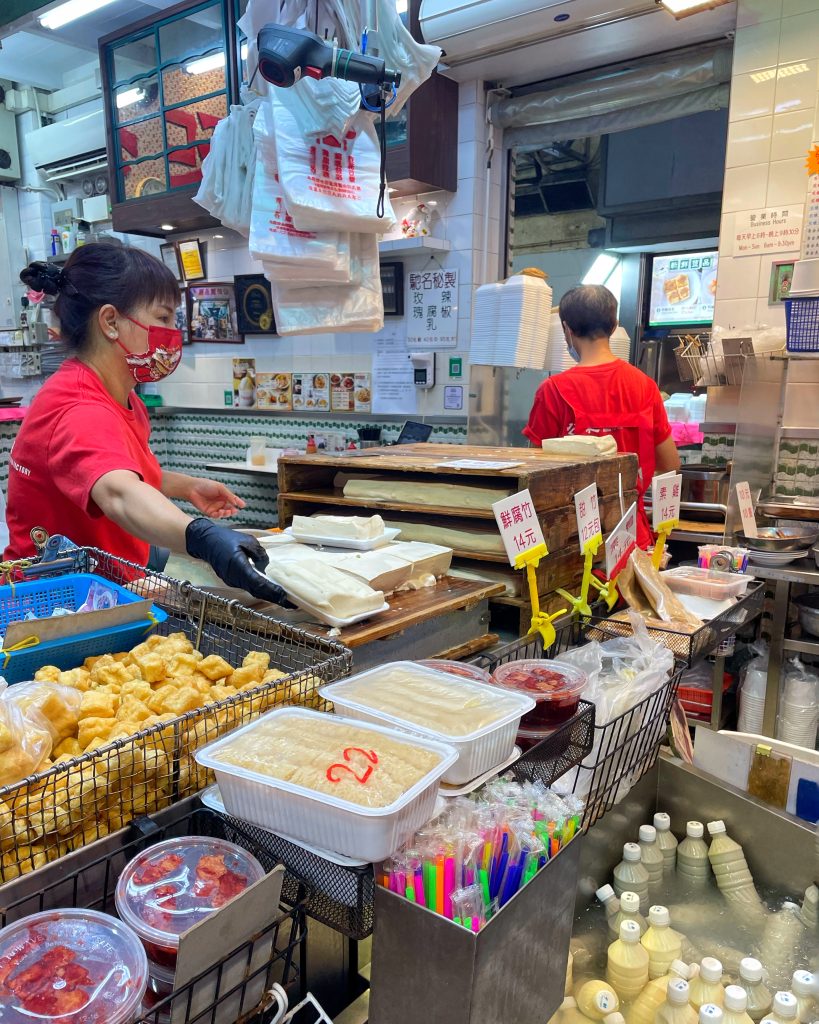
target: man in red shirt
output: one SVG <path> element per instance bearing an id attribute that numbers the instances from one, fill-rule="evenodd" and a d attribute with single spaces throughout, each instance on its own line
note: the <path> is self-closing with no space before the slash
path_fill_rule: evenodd
<path id="1" fill-rule="evenodd" d="M 578 366 L 545 380 L 538 389 L 524 434 L 537 447 L 544 439 L 574 435 L 611 435 L 621 453 L 635 453 L 639 460 L 638 483 L 638 545 L 643 548 L 652 546 L 653 537 L 644 508 L 644 496 L 655 474 L 679 470 L 680 461 L 658 387 L 646 374 L 613 355 L 610 346 L 610 338 L 617 326 L 617 300 L 605 286 L 590 285 L 573 288 L 560 300 L 559 313 L 570 354 Z"/>

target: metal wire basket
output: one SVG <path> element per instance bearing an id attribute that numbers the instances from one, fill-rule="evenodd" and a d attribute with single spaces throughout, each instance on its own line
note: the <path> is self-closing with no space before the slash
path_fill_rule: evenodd
<path id="1" fill-rule="evenodd" d="M 709 334 L 679 336 L 679 343 L 674 352 L 681 381 L 690 382 L 697 387 L 720 386 L 741 386 L 745 356 L 753 353 L 753 345 L 746 339 L 726 339 L 716 344 Z"/>
<path id="2" fill-rule="evenodd" d="M 249 941 L 226 953 L 211 967 L 143 1013 L 135 1024 L 165 1024 L 173 1010 L 173 1024 L 206 1024 L 261 1023 L 268 1000 L 266 993 L 275 982 L 289 987 L 299 980 L 306 933 L 303 905 L 271 911 L 272 921 Z M 207 809 L 197 808 L 163 827 L 146 819 L 136 824 L 126 842 L 112 851 L 110 842 L 102 855 L 87 848 L 74 855 L 72 862 L 43 869 L 35 878 L 21 878 L 0 888 L 0 928 L 38 911 L 71 907 L 93 909 L 116 916 L 114 895 L 120 872 L 139 851 L 159 841 L 188 835 L 211 836 L 233 842 L 252 853 L 269 872 L 277 862 L 245 832 Z"/>
<path id="3" fill-rule="evenodd" d="M 352 654 L 337 642 L 313 636 L 297 628 L 162 575 L 150 572 L 94 549 L 80 549 L 74 562 L 150 598 L 168 612 L 168 619 L 156 629 L 160 635 L 183 633 L 203 655 L 217 654 L 236 667 L 253 650 L 270 654 L 270 663 L 286 673 L 283 678 L 248 689 L 58 763 L 15 784 L 0 788 L 0 881 L 8 881 L 128 825 L 133 818 L 157 811 L 201 789 L 213 780 L 196 762 L 192 752 L 201 745 L 284 703 L 324 708 L 318 688 L 349 673 Z"/>
<path id="4" fill-rule="evenodd" d="M 586 804 L 582 828 L 587 831 L 652 767 L 665 737 L 672 705 L 685 666 L 676 661 L 674 670 L 669 677 L 656 691 L 627 711 L 605 724 L 594 724 L 592 741 L 572 780 L 572 791 L 583 795 Z M 558 628 L 556 640 L 550 648 L 544 649 L 542 637 L 525 637 L 508 645 L 493 653 L 483 655 L 473 662 L 490 671 L 509 662 L 528 659 L 559 658 L 560 654 L 584 642 L 585 626 L 575 622 Z M 515 768 L 526 770 L 524 758 Z M 537 756 L 537 746 L 529 754 Z"/>

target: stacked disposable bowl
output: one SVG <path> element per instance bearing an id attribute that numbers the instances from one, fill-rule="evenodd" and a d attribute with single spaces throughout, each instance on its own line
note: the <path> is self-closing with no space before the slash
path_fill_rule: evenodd
<path id="1" fill-rule="evenodd" d="M 470 359 L 473 364 L 538 369 L 543 369 L 546 359 L 552 299 L 552 291 L 541 271 L 526 270 L 512 276 L 504 282 L 481 286 L 476 293 L 472 332 Z"/>
<path id="2" fill-rule="evenodd" d="M 788 678 L 780 705 L 777 725 L 776 738 L 789 743 L 814 750 L 819 720 L 819 704 L 817 703 L 815 686 L 811 681 L 794 678 Z"/>

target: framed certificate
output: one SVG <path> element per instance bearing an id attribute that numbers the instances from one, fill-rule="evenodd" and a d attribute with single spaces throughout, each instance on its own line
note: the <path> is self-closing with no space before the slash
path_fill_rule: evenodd
<path id="1" fill-rule="evenodd" d="M 204 262 L 201 243 L 199 239 L 191 239 L 178 242 L 177 247 L 183 275 L 186 282 L 201 280 L 205 278 Z"/>
<path id="2" fill-rule="evenodd" d="M 235 284 L 238 331 L 243 334 L 276 334 L 273 312 L 271 286 L 265 275 L 237 275 L 234 279 Z"/>
<path id="3" fill-rule="evenodd" d="M 184 281 L 180 259 L 176 244 L 171 242 L 160 244 L 160 250 L 162 261 L 172 272 L 179 283 Z"/>

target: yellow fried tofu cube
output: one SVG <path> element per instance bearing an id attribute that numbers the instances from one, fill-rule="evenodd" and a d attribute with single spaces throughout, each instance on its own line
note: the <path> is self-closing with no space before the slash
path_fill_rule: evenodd
<path id="1" fill-rule="evenodd" d="M 40 682 L 58 682 L 61 674 L 60 670 L 55 666 L 43 666 L 34 673 L 34 680 Z"/>
<path id="2" fill-rule="evenodd" d="M 224 678 L 230 675 L 233 670 L 229 663 L 219 656 L 215 655 L 211 655 L 199 662 L 198 670 L 206 676 L 213 682 Z"/>
<path id="3" fill-rule="evenodd" d="M 233 686 L 239 689 L 246 689 L 255 687 L 261 685 L 265 670 L 261 663 L 256 662 L 237 668 L 226 680 L 227 685 Z"/>
<path id="4" fill-rule="evenodd" d="M 263 683 L 267 684 L 286 677 L 286 673 L 285 673 L 279 669 L 273 668 L 267 670 L 264 675 L 262 681 Z"/>
<path id="5" fill-rule="evenodd" d="M 91 740 L 99 740 L 95 745 L 106 742 L 109 735 L 116 723 L 114 717 L 89 717 L 81 720 L 79 724 L 77 740 L 84 751 L 88 749 Z"/>
<path id="6" fill-rule="evenodd" d="M 243 666 L 248 666 L 254 664 L 261 664 L 263 671 L 267 671 L 270 663 L 270 654 L 266 652 L 252 651 L 247 654 L 242 662 Z"/>
<path id="7" fill-rule="evenodd" d="M 193 676 L 189 677 L 179 677 L 174 680 L 180 686 L 188 686 L 196 690 L 203 696 L 208 696 L 212 685 L 211 681 L 201 673 L 197 673 Z"/>
<path id="8" fill-rule="evenodd" d="M 167 674 L 167 670 L 165 660 L 156 651 L 152 651 L 140 657 L 134 656 L 133 661 L 140 673 L 142 679 L 148 683 L 153 683 L 158 682 L 166 678 Z"/>
<path id="9" fill-rule="evenodd" d="M 165 699 L 163 710 L 171 712 L 177 715 L 181 715 L 187 712 L 198 708 L 202 705 L 203 695 L 191 687 L 182 687 L 176 690 L 174 694 Z"/>
<path id="10" fill-rule="evenodd" d="M 145 702 L 150 698 L 153 692 L 151 684 L 143 680 L 133 680 L 124 684 L 121 688 L 120 695 L 123 700 L 128 697 L 133 697 L 140 701 Z"/>
<path id="11" fill-rule="evenodd" d="M 137 724 L 151 716 L 151 709 L 142 701 L 133 696 L 126 696 L 122 700 L 116 716 L 118 721 L 122 722 L 126 721 Z"/>
<path id="12" fill-rule="evenodd" d="M 218 701 L 225 699 L 229 697 L 235 696 L 238 691 L 234 686 L 216 684 L 210 687 L 210 696 L 214 699 Z"/>
<path id="13" fill-rule="evenodd" d="M 132 665 L 128 666 L 120 662 L 112 661 L 108 664 L 103 665 L 99 664 L 94 667 L 91 672 L 93 683 L 113 689 L 119 690 L 124 683 L 141 677 L 138 667 Z"/>
<path id="14" fill-rule="evenodd" d="M 167 666 L 167 673 L 169 677 L 181 677 L 192 676 L 198 671 L 199 663 L 203 660 L 202 655 L 197 652 L 191 652 L 189 653 L 175 653 L 168 659 Z"/>
<path id="15" fill-rule="evenodd" d="M 145 702 L 149 709 L 156 714 L 162 714 L 166 709 L 165 702 L 177 692 L 177 687 L 171 683 L 166 683 L 161 686 L 152 692 L 152 695 Z"/>
<path id="16" fill-rule="evenodd" d="M 80 756 L 82 752 L 82 747 L 76 738 L 71 737 L 63 740 L 54 750 L 51 755 L 55 761 L 60 761 Z"/>
<path id="17" fill-rule="evenodd" d="M 83 694 L 79 714 L 80 720 L 87 718 L 114 718 L 120 702 L 120 697 L 116 694 L 106 692 L 98 690 L 91 690 Z"/>
<path id="18" fill-rule="evenodd" d="M 90 672 L 99 664 L 114 664 L 112 655 L 103 655 L 101 656 L 97 656 L 86 658 L 83 664 L 83 667 Z"/>
<path id="19" fill-rule="evenodd" d="M 57 681 L 60 685 L 65 685 L 84 692 L 89 690 L 91 681 L 89 672 L 83 668 L 76 668 L 71 670 L 59 673 Z"/>

